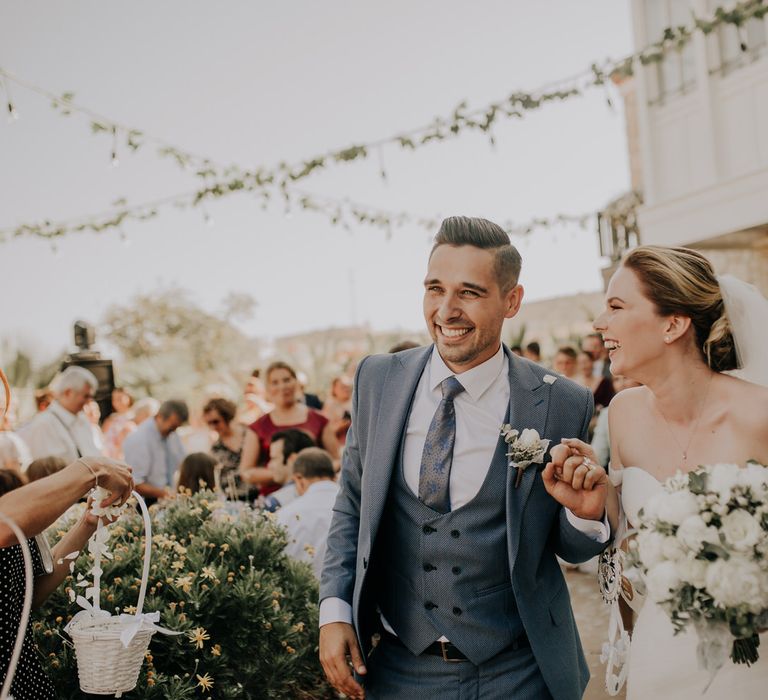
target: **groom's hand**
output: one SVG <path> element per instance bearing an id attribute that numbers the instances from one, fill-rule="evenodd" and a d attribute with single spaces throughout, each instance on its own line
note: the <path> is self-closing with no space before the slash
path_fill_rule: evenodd
<path id="1" fill-rule="evenodd" d="M 595 462 L 594 453 L 589 445 L 577 439 L 567 439 L 550 450 L 550 461 L 542 472 L 544 487 L 551 496 L 575 515 L 584 519 L 601 520 L 604 515 L 608 489 L 608 478 L 604 469 Z"/>
<path id="2" fill-rule="evenodd" d="M 341 622 L 325 624 L 320 629 L 319 641 L 320 653 L 320 660 L 328 680 L 336 690 L 355 700 L 363 700 L 365 696 L 365 691 L 355 680 L 352 674 L 352 667 L 361 675 L 365 674 L 366 670 L 353 627 L 349 624 Z"/>

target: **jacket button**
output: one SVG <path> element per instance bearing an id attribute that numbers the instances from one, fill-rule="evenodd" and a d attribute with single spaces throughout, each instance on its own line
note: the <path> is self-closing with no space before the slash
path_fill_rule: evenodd
<path id="1" fill-rule="evenodd" d="M 430 572 L 436 570 L 435 566 L 428 563 L 423 564 L 423 570 L 426 572 Z"/>
<path id="2" fill-rule="evenodd" d="M 453 538 L 459 538 L 460 536 L 460 531 L 458 530 L 452 530 L 451 533 L 450 533 Z"/>
<path id="3" fill-rule="evenodd" d="M 457 566 L 453 566 L 455 567 L 452 567 L 452 572 L 454 575 L 458 575 L 460 574 L 462 570 L 461 567 Z"/>
<path id="4" fill-rule="evenodd" d="M 453 609 L 453 613 L 458 616 L 462 614 L 462 609 L 461 609 L 458 607 L 454 607 Z"/>
<path id="5" fill-rule="evenodd" d="M 423 528 L 423 532 L 428 535 L 436 531 L 435 529 L 428 525 L 424 525 Z"/>
<path id="6" fill-rule="evenodd" d="M 430 601 L 426 601 L 424 605 L 425 609 L 430 610 L 431 610 L 438 607 L 437 605 Z"/>

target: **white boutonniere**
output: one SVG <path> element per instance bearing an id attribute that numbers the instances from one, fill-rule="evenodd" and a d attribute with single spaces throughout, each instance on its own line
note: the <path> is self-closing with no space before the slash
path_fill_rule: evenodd
<path id="1" fill-rule="evenodd" d="M 552 384 L 557 380 L 556 376 L 550 374 L 546 374 L 543 378 L 543 382 L 547 384 Z"/>
<path id="2" fill-rule="evenodd" d="M 531 464 L 541 464 L 551 441 L 547 439 L 542 439 L 535 429 L 525 428 L 521 433 L 508 424 L 501 426 L 501 435 L 509 447 L 507 454 L 509 460 L 508 465 L 517 469 L 517 473 L 514 487 L 518 489 L 524 470 Z"/>

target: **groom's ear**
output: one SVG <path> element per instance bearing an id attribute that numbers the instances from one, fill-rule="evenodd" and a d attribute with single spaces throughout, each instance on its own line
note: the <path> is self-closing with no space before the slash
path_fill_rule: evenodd
<path id="1" fill-rule="evenodd" d="M 505 315 L 505 318 L 512 318 L 518 313 L 524 296 L 524 289 L 522 285 L 516 284 L 505 296 L 505 301 L 507 308 Z"/>

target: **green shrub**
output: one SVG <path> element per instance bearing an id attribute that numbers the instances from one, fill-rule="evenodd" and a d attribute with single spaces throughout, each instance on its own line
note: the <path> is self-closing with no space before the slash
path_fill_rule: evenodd
<path id="1" fill-rule="evenodd" d="M 177 637 L 155 633 L 136 688 L 126 698 L 181 700 L 204 697 L 217 700 L 244 699 L 297 699 L 334 697 L 324 679 L 318 659 L 318 588 L 309 566 L 289 559 L 284 553 L 285 535 L 268 516 L 248 511 L 236 517 L 225 514 L 222 505 L 210 491 L 182 497 L 161 509 L 153 508 L 152 562 L 144 612 L 160 611 L 160 626 L 185 633 Z M 141 516 L 132 512 L 110 527 L 109 547 L 115 559 L 102 562 L 101 607 L 112 612 L 135 612 L 140 582 L 144 540 Z M 44 665 L 63 699 L 80 699 L 74 653 L 59 632 L 77 610 L 66 590 L 76 583 L 72 577 L 51 596 L 39 612 L 34 626 L 36 642 L 44 658 Z M 86 573 L 93 564 L 86 555 L 78 557 L 74 574 Z M 206 679 L 212 680 L 212 687 L 206 688 Z"/>

